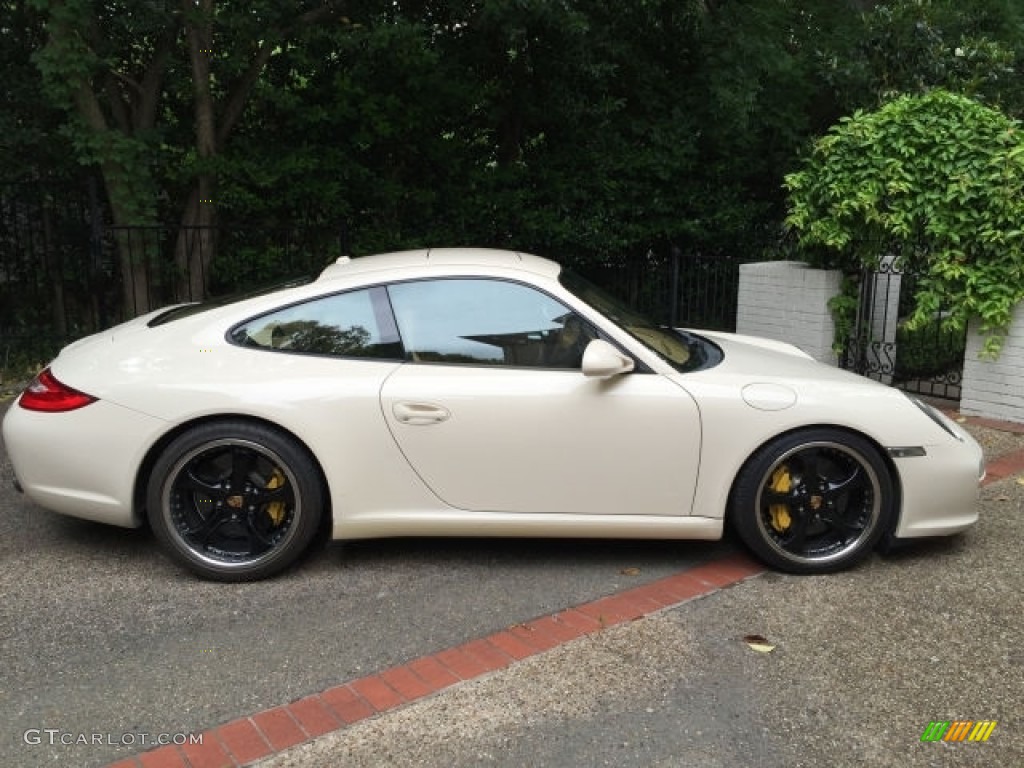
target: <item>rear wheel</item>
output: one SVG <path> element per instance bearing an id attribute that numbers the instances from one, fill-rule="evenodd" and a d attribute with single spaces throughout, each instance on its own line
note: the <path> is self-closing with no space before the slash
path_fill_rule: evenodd
<path id="1" fill-rule="evenodd" d="M 276 574 L 293 563 L 307 550 L 318 529 L 323 505 L 323 489 L 311 455 L 292 438 L 262 425 L 236 421 L 205 424 L 187 432 L 170 443 L 155 464 L 150 477 L 147 496 L 148 517 L 155 534 L 171 557 L 203 577 L 224 581 L 256 580 Z"/>
<path id="2" fill-rule="evenodd" d="M 868 555 L 888 527 L 895 504 L 895 492 L 890 472 L 874 445 L 859 436 L 832 429 L 803 430 L 779 438 L 759 450 L 741 470 L 732 493 L 729 515 L 739 536 L 754 553 L 774 567 L 794 573 L 826 573 L 849 567 Z"/>

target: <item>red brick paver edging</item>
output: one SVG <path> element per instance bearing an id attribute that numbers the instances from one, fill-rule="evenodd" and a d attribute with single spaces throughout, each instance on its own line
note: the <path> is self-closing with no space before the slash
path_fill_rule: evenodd
<path id="1" fill-rule="evenodd" d="M 993 482 L 1024 472 L 1024 449 L 1001 457 L 986 465 L 986 475 L 982 484 L 987 485 Z"/>
<path id="2" fill-rule="evenodd" d="M 986 464 L 986 475 L 983 481 L 983 486 L 1017 474 L 1024 473 L 1024 449 L 998 457 Z M 996 430 L 1018 434 L 1024 434 L 1024 424 L 971 416 L 961 416 L 954 411 L 953 415 L 957 420 Z"/>
<path id="3" fill-rule="evenodd" d="M 168 745 L 116 762 L 107 768 L 238 768 L 324 734 L 437 693 L 457 683 L 481 677 L 585 635 L 646 616 L 715 591 L 762 572 L 764 567 L 739 553 L 625 591 L 512 626 L 495 633 L 329 689 L 200 733 L 202 744 Z"/>

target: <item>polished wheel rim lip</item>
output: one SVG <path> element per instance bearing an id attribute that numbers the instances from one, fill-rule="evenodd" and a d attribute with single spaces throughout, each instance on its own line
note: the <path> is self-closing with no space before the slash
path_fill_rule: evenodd
<path id="1" fill-rule="evenodd" d="M 758 529 L 764 542 L 779 555 L 791 562 L 819 566 L 839 561 L 858 549 L 875 532 L 882 508 L 881 484 L 877 472 L 861 452 L 842 443 L 831 441 L 818 441 L 799 445 L 775 459 L 759 481 L 755 510 Z M 775 530 L 770 523 L 770 506 L 783 500 L 777 495 L 770 496 L 773 475 L 781 466 L 806 460 L 808 454 L 815 455 L 811 465 L 820 467 L 817 462 L 822 459 L 835 465 L 841 463 L 844 476 L 825 478 L 819 472 L 816 477 L 800 479 L 815 481 L 850 481 L 850 487 L 833 495 L 843 499 L 844 508 L 842 516 L 848 518 L 856 513 L 856 521 L 847 520 L 846 527 L 855 533 L 844 536 L 837 531 L 839 527 L 821 518 L 837 513 L 827 508 L 823 514 L 820 506 L 828 500 L 820 488 L 805 489 L 806 493 L 795 491 L 785 501 L 794 520 L 801 514 L 805 528 L 825 528 L 808 540 L 811 546 L 795 551 L 787 545 L 788 536 Z M 818 509 L 797 510 L 801 502 L 815 495 L 821 495 Z M 857 471 L 863 476 L 854 482 Z M 812 547 L 817 543 L 821 545 L 817 550 Z M 853 509 L 848 508 L 851 503 L 857 506 Z"/>
<path id="2" fill-rule="evenodd" d="M 277 453 L 263 445 L 248 440 L 227 438 L 207 442 L 185 453 L 173 466 L 164 483 L 161 494 L 161 513 L 168 529 L 178 545 L 192 558 L 208 566 L 221 570 L 239 570 L 257 567 L 275 558 L 297 534 L 302 508 L 301 495 L 297 493 L 297 480 L 289 466 Z M 180 485 L 188 483 L 188 471 L 194 466 L 223 456 L 225 452 L 249 453 L 254 463 L 281 472 L 286 480 L 281 487 L 291 489 L 284 522 L 275 530 L 271 541 L 264 542 L 266 546 L 257 554 L 232 552 L 196 541 L 199 537 L 189 530 L 185 510 L 177 508 L 176 494 L 186 494 L 190 491 Z M 241 525 L 243 520 L 218 521 L 217 527 L 224 524 Z M 245 492 L 232 494 L 224 491 L 225 496 L 245 499 Z M 248 514 L 243 508 L 240 514 Z"/>

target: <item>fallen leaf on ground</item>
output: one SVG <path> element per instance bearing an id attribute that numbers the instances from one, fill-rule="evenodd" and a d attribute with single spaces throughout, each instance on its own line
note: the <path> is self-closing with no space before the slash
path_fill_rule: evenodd
<path id="1" fill-rule="evenodd" d="M 760 635 L 753 634 L 751 635 L 744 636 L 743 641 L 753 650 L 762 653 L 771 653 L 776 647 L 775 645 L 770 643 L 767 639 Z"/>
<path id="2" fill-rule="evenodd" d="M 620 570 L 621 575 L 633 576 L 640 575 L 641 569 L 637 567 L 628 567 Z"/>

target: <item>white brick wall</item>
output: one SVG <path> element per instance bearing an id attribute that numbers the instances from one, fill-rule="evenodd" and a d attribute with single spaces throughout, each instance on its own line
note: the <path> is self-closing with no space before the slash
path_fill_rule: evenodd
<path id="1" fill-rule="evenodd" d="M 967 414 L 1024 423 L 1024 304 L 1020 304 L 1015 310 L 1009 334 L 1005 338 L 1001 353 L 996 360 L 979 359 L 978 355 L 984 338 L 978 333 L 979 323 L 973 320 L 969 326 L 964 365 L 960 411 Z"/>
<path id="2" fill-rule="evenodd" d="M 841 271 L 812 269 L 802 262 L 777 261 L 741 265 L 737 317 L 737 333 L 746 334 L 784 341 L 795 345 L 819 361 L 835 365 L 838 359 L 831 348 L 834 338 L 834 324 L 826 302 L 841 291 Z"/>

